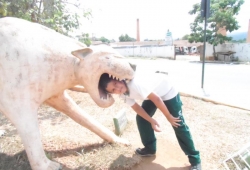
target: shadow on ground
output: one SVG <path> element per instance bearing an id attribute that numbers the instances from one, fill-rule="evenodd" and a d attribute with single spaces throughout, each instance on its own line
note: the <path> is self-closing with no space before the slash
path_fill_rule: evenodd
<path id="1" fill-rule="evenodd" d="M 31 170 L 31 168 L 25 151 L 24 150 L 14 155 L 8 155 L 4 153 L 0 153 L 0 170 L 15 170 L 13 169 L 20 170 Z M 92 144 L 87 146 L 83 146 L 71 149 L 63 150 L 49 151 L 45 151 L 46 154 L 49 159 L 66 157 L 69 156 L 76 155 L 80 153 L 84 150 L 84 154 L 86 154 L 86 155 L 94 150 L 97 150 L 101 148 L 106 144 L 104 143 L 99 143 L 97 144 Z M 134 155 L 131 157 L 127 157 L 121 154 L 114 160 L 113 161 L 108 168 L 110 170 L 120 170 L 131 169 L 131 161 L 134 162 L 137 158 L 139 156 Z M 62 164 L 63 167 L 62 170 L 96 170 L 96 168 L 94 165 L 84 166 L 80 166 L 76 168 L 73 168 L 73 169 Z"/>
<path id="2" fill-rule="evenodd" d="M 143 157 L 141 163 L 136 166 L 130 169 L 135 170 L 189 170 L 190 167 L 189 166 L 183 167 L 171 167 L 167 168 L 159 164 L 154 162 L 156 158 L 156 156 L 152 156 L 154 157 Z"/>

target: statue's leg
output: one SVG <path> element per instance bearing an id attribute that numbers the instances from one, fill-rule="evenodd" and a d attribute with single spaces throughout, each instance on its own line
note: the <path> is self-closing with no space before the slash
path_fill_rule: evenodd
<path id="1" fill-rule="evenodd" d="M 90 130 L 105 140 L 112 143 L 119 143 L 127 145 L 129 144 L 129 142 L 115 135 L 114 133 L 94 119 L 88 114 L 81 109 L 72 99 L 65 91 L 64 92 L 56 96 L 52 97 L 45 101 L 45 103 L 58 110 L 64 113 L 74 120 L 76 122 Z"/>
<path id="2" fill-rule="evenodd" d="M 82 86 L 78 85 L 76 86 L 75 86 L 71 88 L 69 88 L 69 90 L 79 92 L 87 93 L 87 90 Z"/>
<path id="3" fill-rule="evenodd" d="M 35 170 L 59 170 L 61 167 L 59 163 L 55 162 L 52 161 L 47 158 L 43 149 L 39 129 L 37 115 L 37 107 L 31 106 L 27 106 L 31 103 L 28 101 L 22 101 L 22 103 L 13 101 L 13 103 L 11 107 L 6 108 L 6 106 L 3 110 L 3 113 L 7 116 L 14 125 L 16 128 L 20 136 L 26 152 L 32 169 Z"/>

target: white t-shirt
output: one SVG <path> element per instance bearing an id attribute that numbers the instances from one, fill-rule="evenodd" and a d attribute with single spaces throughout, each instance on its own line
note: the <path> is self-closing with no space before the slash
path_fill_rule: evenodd
<path id="1" fill-rule="evenodd" d="M 127 86 L 129 90 L 129 95 L 126 95 L 122 94 L 121 97 L 129 106 L 133 106 L 135 104 L 135 100 L 148 100 L 148 95 L 153 92 L 160 97 L 161 97 L 162 101 L 171 99 L 174 97 L 178 94 L 178 91 L 174 88 L 167 75 L 166 74 L 158 73 L 146 73 L 145 75 L 136 73 L 134 77 L 131 81 L 127 83 Z"/>

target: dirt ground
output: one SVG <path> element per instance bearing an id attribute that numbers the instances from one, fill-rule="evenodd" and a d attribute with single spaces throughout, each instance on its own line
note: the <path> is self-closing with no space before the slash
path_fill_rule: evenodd
<path id="1" fill-rule="evenodd" d="M 158 120 L 161 124 L 163 131 L 159 133 L 156 133 L 158 141 L 157 145 L 158 149 L 155 157 L 142 158 L 134 154 L 134 149 L 142 146 L 136 125 L 135 118 L 136 114 L 117 97 L 114 105 L 106 109 L 100 108 L 92 101 L 88 94 L 68 91 L 76 103 L 86 112 L 112 131 L 114 131 L 113 117 L 122 109 L 126 107 L 126 115 L 128 120 L 128 124 L 122 136 L 131 142 L 131 146 L 124 146 L 107 144 L 100 138 L 85 128 L 79 125 L 63 114 L 45 105 L 39 108 L 38 115 L 42 140 L 46 153 L 49 158 L 59 162 L 63 165 L 63 170 L 104 170 L 108 169 L 157 170 L 189 170 L 189 163 L 187 158 L 180 149 L 172 128 L 163 115 L 158 110 L 153 118 Z M 228 157 L 228 155 L 236 151 L 246 144 L 250 142 L 250 112 L 221 105 L 217 105 L 194 98 L 181 96 L 183 103 L 183 114 L 187 124 L 190 128 L 196 147 L 201 152 L 202 166 L 204 170 L 216 170 L 224 169 L 221 162 Z M 0 129 L 6 130 L 6 134 L 0 137 L 0 170 L 31 170 L 21 140 L 12 124 L 0 113 Z"/>

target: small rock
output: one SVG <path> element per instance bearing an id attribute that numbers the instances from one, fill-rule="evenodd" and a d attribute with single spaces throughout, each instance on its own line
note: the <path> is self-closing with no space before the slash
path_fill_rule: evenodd
<path id="1" fill-rule="evenodd" d="M 0 137 L 1 137 L 7 132 L 5 130 L 1 130 L 0 128 Z"/>

